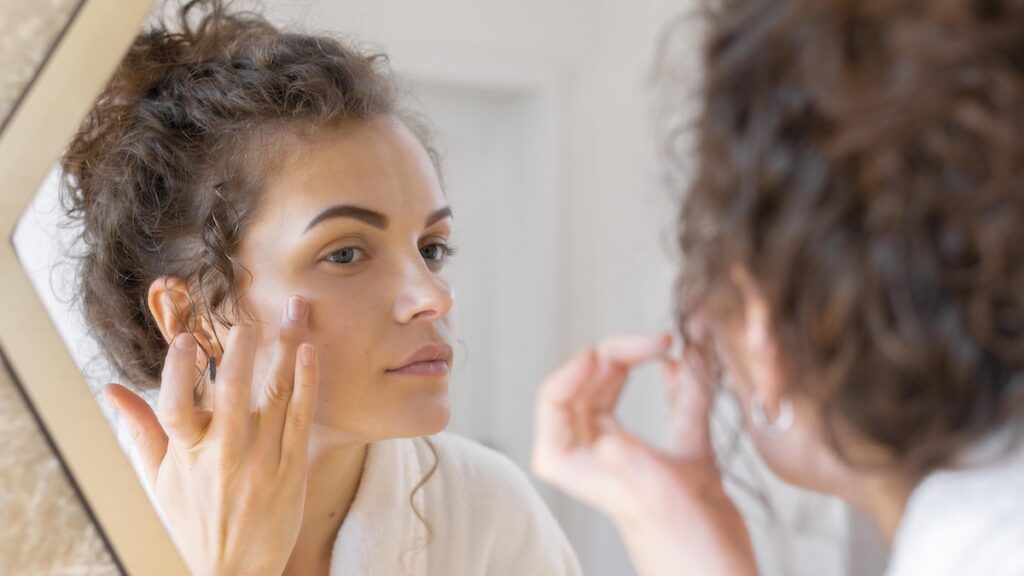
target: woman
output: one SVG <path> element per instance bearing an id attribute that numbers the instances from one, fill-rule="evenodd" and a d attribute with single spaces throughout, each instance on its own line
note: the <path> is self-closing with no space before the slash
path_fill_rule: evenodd
<path id="1" fill-rule="evenodd" d="M 448 381 L 452 362 L 452 291 L 441 273 L 451 252 L 452 218 L 424 132 L 398 108 L 396 91 L 379 55 L 365 55 L 330 38 L 281 32 L 256 14 L 226 12 L 221 2 L 193 0 L 180 9 L 181 32 L 159 26 L 141 34 L 63 158 L 71 214 L 84 222 L 80 295 L 87 320 L 115 368 L 139 389 L 160 389 L 157 411 L 123 385 L 105 389 L 132 430 L 146 479 L 183 558 L 195 574 L 377 574 L 579 574 L 576 559 L 563 534 L 526 479 L 510 461 L 474 443 L 441 433 L 449 421 Z"/>
<path id="2" fill-rule="evenodd" d="M 577 356 L 547 379 L 539 395 L 534 463 L 536 473 L 614 518 L 642 574 L 753 574 L 758 572 L 745 523 L 723 488 L 707 428 L 713 383 L 722 372 L 744 412 L 744 426 L 766 464 L 786 482 L 840 497 L 871 515 L 892 547 L 889 575 L 1024 575 L 1024 447 L 1019 439 L 1024 418 L 1024 73 L 1024 5 L 1007 1 L 736 0 L 720 2 L 712 15 L 704 56 L 703 108 L 698 125 L 696 179 L 681 208 L 679 242 L 683 259 L 679 302 L 683 358 L 672 358 L 670 335 L 613 338 Z M 630 369 L 648 361 L 662 362 L 681 426 L 675 453 L 662 453 L 620 428 L 612 412 Z"/>

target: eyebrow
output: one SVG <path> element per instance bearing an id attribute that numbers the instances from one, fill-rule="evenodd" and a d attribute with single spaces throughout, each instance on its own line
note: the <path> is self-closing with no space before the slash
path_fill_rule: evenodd
<path id="1" fill-rule="evenodd" d="M 425 224 L 425 228 L 428 228 L 446 218 L 453 218 L 451 207 L 445 207 L 433 212 L 427 219 Z"/>
<path id="2" fill-rule="evenodd" d="M 311 220 L 303 232 L 304 234 L 323 221 L 335 218 L 346 218 L 358 220 L 381 230 L 386 230 L 390 222 L 389 218 L 384 214 L 368 209 L 350 205 L 335 205 L 324 210 Z M 425 222 L 425 227 L 429 227 L 446 218 L 452 217 L 452 212 L 449 206 L 432 212 Z"/>

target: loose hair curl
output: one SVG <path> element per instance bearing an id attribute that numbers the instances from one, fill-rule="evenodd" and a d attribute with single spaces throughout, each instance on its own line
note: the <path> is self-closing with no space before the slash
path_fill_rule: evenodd
<path id="1" fill-rule="evenodd" d="M 212 324 L 231 325 L 238 313 L 239 268 L 232 257 L 247 226 L 258 212 L 261 187 L 279 155 L 273 144 L 285 132 L 301 134 L 350 121 L 365 121 L 376 115 L 399 114 L 396 87 L 383 54 L 362 52 L 332 37 L 284 32 L 255 12 L 231 11 L 220 0 L 191 0 L 178 8 L 178 32 L 161 23 L 141 32 L 63 156 L 65 210 L 82 224 L 78 294 L 89 328 L 114 368 L 140 390 L 158 387 L 167 345 L 147 305 L 148 287 L 159 276 L 173 275 L 187 280 L 193 309 L 180 312 L 187 331 L 196 329 L 201 313 Z M 426 134 L 415 124 L 433 158 Z"/>
<path id="2" fill-rule="evenodd" d="M 696 146 L 697 168 L 679 216 L 678 244 L 682 253 L 678 305 L 682 329 L 703 312 L 720 319 L 739 302 L 729 271 L 738 264 L 748 270 L 767 299 L 773 328 L 794 374 L 790 390 L 814 401 L 833 447 L 849 458 L 848 439 L 867 440 L 911 477 L 949 464 L 963 447 L 1021 418 L 1024 359 L 1024 3 L 1008 0 L 723 0 L 710 9 Z M 684 131 L 675 126 L 667 143 L 676 169 L 692 161 L 677 154 Z"/>

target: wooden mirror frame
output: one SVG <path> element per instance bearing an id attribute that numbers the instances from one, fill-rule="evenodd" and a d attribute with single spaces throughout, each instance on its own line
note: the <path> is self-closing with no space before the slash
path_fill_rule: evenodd
<path id="1" fill-rule="evenodd" d="M 119 567 L 129 574 L 182 575 L 189 574 L 121 446 L 19 261 L 12 239 L 15 227 L 53 165 L 104 88 L 153 6 L 153 0 L 81 0 L 0 130 L 0 235 L 6 240 L 0 244 L 0 370 L 18 386 L 110 550 Z"/>

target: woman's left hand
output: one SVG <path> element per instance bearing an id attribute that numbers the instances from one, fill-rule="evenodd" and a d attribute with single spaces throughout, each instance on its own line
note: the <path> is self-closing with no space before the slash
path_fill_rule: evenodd
<path id="1" fill-rule="evenodd" d="M 688 574 L 741 576 L 758 573 L 747 527 L 725 491 L 711 445 L 708 422 L 712 396 L 698 355 L 684 351 L 687 362 L 670 359 L 671 334 L 610 338 L 574 357 L 544 381 L 537 398 L 532 469 L 542 479 L 609 515 L 619 528 L 639 573 L 648 576 Z M 637 365 L 658 360 L 664 365 L 666 383 L 677 421 L 676 449 L 670 453 L 659 450 L 623 428 L 613 414 L 630 371 Z"/>

